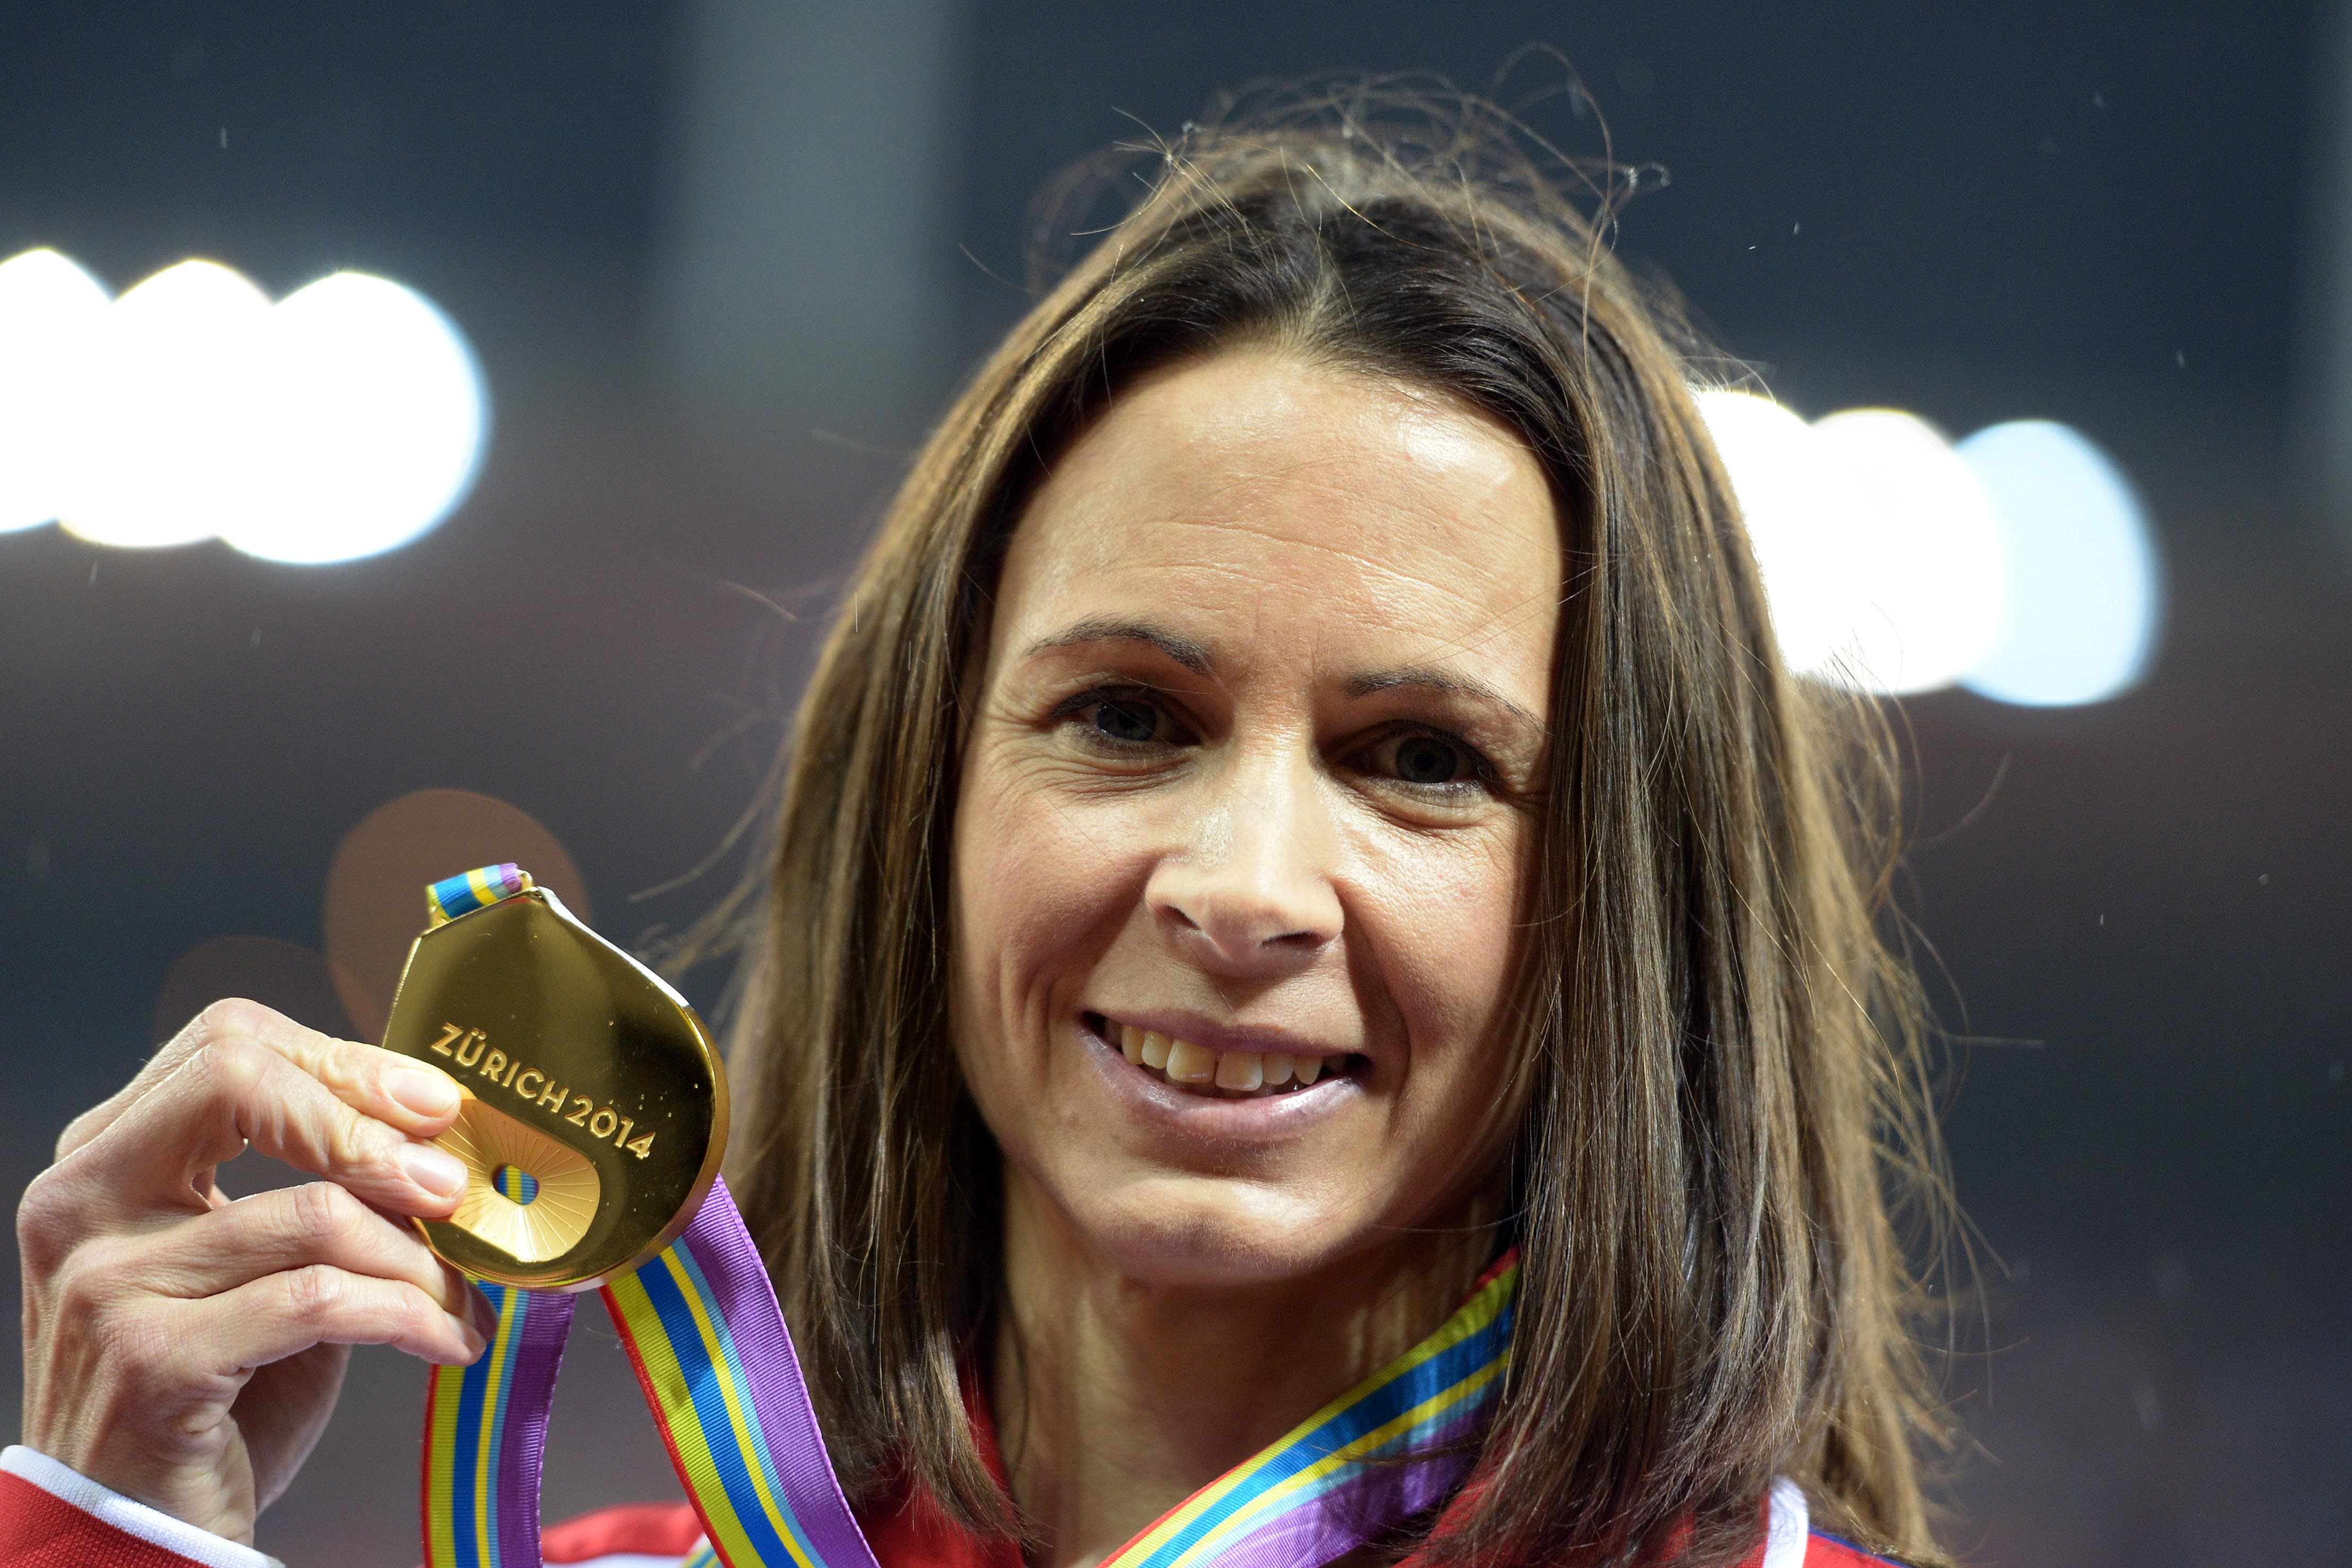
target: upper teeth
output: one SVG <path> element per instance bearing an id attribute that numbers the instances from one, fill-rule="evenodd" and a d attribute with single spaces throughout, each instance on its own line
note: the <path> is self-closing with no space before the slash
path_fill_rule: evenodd
<path id="1" fill-rule="evenodd" d="M 1314 1084 L 1325 1070 L 1329 1058 L 1320 1055 L 1297 1055 L 1281 1052 L 1221 1052 L 1129 1025 L 1118 1025 L 1117 1028 L 1122 1050 L 1129 1061 L 1149 1068 L 1164 1071 L 1170 1080 L 1180 1083 L 1215 1084 L 1218 1088 L 1244 1092 L 1283 1085 L 1295 1079 L 1302 1086 Z"/>

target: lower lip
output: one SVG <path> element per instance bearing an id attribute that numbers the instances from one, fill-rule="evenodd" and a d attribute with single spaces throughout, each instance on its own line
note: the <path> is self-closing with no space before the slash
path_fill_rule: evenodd
<path id="1" fill-rule="evenodd" d="M 1312 1085 L 1282 1094 L 1236 1098 L 1190 1093 L 1150 1075 L 1081 1019 L 1072 1026 L 1084 1055 L 1113 1098 L 1143 1121 L 1202 1139 L 1243 1142 L 1269 1142 L 1300 1135 L 1337 1114 L 1363 1091 L 1352 1074 L 1328 1077 Z"/>

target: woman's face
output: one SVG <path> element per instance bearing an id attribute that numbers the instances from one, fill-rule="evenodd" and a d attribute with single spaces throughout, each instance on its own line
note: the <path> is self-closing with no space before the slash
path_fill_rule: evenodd
<path id="1" fill-rule="evenodd" d="M 1138 1279 L 1203 1285 L 1297 1278 L 1372 1245 L 1396 1228 L 1442 1222 L 1493 1181 L 1519 1106 L 1505 1102 L 1505 1002 L 1543 762 L 1563 569 L 1559 518 L 1536 458 L 1506 426 L 1451 398 L 1253 349 L 1228 352 L 1149 378 L 1119 399 L 1056 465 L 1020 522 L 1005 559 L 965 755 L 954 832 L 954 1039 L 966 1080 L 1007 1158 L 1007 1181 L 1113 1266 Z"/>

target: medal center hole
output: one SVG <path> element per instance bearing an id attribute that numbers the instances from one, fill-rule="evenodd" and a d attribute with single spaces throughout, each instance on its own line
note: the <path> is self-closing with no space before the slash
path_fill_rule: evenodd
<path id="1" fill-rule="evenodd" d="M 499 1165 L 492 1174 L 492 1182 L 499 1192 L 519 1205 L 530 1205 L 538 1194 L 540 1184 L 537 1178 L 520 1167 L 510 1163 Z"/>

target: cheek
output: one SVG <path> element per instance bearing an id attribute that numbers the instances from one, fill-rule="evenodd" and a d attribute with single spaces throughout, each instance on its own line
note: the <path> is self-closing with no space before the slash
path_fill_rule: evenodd
<path id="1" fill-rule="evenodd" d="M 1504 1156 L 1524 1104 L 1505 1093 L 1508 989 L 1517 952 L 1523 825 L 1515 823 L 1480 843 L 1399 845 L 1374 888 L 1367 886 L 1367 915 L 1380 923 L 1381 995 L 1394 1011 L 1391 1026 L 1410 1045 L 1406 1081 L 1394 1107 L 1385 1184 L 1412 1214 L 1486 1184 Z"/>
<path id="2" fill-rule="evenodd" d="M 1493 1046 L 1515 952 L 1522 826 L 1514 820 L 1475 841 L 1410 841 L 1367 858 L 1363 891 L 1368 920 L 1378 927 L 1375 942 L 1386 995 L 1412 1047 L 1414 1073 L 1441 1072 L 1449 1077 L 1473 1066 Z"/>
<path id="3" fill-rule="evenodd" d="M 959 1048 L 968 1054 L 985 1043 L 996 1056 L 1045 1049 L 1051 1008 L 1066 1002 L 1116 933 L 1119 910 L 1134 899 L 1110 853 L 1118 837 L 1035 788 L 1024 787 L 1019 771 L 984 754 L 976 760 L 960 801 L 954 832 L 955 962 Z"/>

